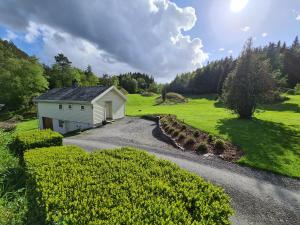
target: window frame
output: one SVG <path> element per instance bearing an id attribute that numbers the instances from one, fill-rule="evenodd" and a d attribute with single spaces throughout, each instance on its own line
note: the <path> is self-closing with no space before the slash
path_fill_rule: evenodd
<path id="1" fill-rule="evenodd" d="M 80 106 L 81 111 L 85 111 L 85 106 L 83 105 Z"/>
<path id="2" fill-rule="evenodd" d="M 59 110 L 63 110 L 63 105 L 61 104 L 59 104 L 59 108 L 58 106 Z"/>
<path id="3" fill-rule="evenodd" d="M 64 121 L 62 120 L 58 120 L 58 124 L 59 128 L 64 128 Z"/>
<path id="4" fill-rule="evenodd" d="M 68 107 L 69 110 L 72 110 L 73 106 L 72 108 L 72 104 L 69 104 Z"/>

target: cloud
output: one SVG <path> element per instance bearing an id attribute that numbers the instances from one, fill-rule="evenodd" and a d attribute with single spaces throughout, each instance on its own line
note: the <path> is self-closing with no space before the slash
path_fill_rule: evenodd
<path id="1" fill-rule="evenodd" d="M 3 39 L 8 41 L 12 41 L 14 40 L 19 36 L 17 34 L 12 31 L 8 30 L 6 30 L 6 35 Z"/>
<path id="2" fill-rule="evenodd" d="M 25 40 L 31 44 L 40 36 L 44 42 L 46 57 L 52 57 L 53 51 L 47 46 L 53 46 L 54 34 L 58 35 L 59 42 L 54 49 L 69 50 L 67 55 L 75 64 L 77 57 L 97 68 L 104 60 L 103 68 L 111 68 L 118 65 L 117 71 L 122 71 L 122 64 L 125 70 L 131 68 L 151 74 L 161 79 L 169 79 L 179 73 L 192 70 L 201 66 L 209 55 L 202 50 L 203 46 L 200 38 L 192 38 L 182 33 L 193 28 L 197 20 L 195 10 L 190 7 L 181 8 L 171 1 L 163 0 L 140 0 L 114 1 L 108 0 L 87 2 L 80 0 L 75 0 L 71 2 L 67 0 L 47 0 L 43 1 L 35 0 L 20 1 L 14 0 L 5 0 L 0 2 L 0 23 L 27 32 Z M 93 46 L 94 52 L 102 53 L 96 57 L 97 61 L 79 51 L 83 47 L 82 42 L 86 46 Z M 63 41 L 59 37 L 65 38 Z"/>
<path id="3" fill-rule="evenodd" d="M 296 18 L 296 20 L 300 21 L 300 13 Z"/>
<path id="4" fill-rule="evenodd" d="M 265 32 L 263 33 L 262 34 L 263 39 L 264 38 L 269 34 Z"/>
<path id="5" fill-rule="evenodd" d="M 233 54 L 233 50 L 228 50 L 228 54 Z"/>
<path id="6" fill-rule="evenodd" d="M 250 28 L 249 26 L 246 26 L 240 30 L 244 31 L 242 32 L 247 32 L 251 29 Z"/>
<path id="7" fill-rule="evenodd" d="M 219 51 L 224 51 L 226 49 L 222 48 L 219 48 Z"/>

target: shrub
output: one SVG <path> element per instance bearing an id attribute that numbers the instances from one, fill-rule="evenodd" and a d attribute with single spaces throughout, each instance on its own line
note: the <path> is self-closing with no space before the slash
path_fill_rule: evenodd
<path id="1" fill-rule="evenodd" d="M 213 142 L 214 138 L 213 135 L 209 134 L 211 135 L 208 135 L 208 140 L 209 142 Z"/>
<path id="2" fill-rule="evenodd" d="M 195 131 L 194 132 L 194 137 L 198 138 L 200 136 L 200 132 L 197 130 Z"/>
<path id="3" fill-rule="evenodd" d="M 206 144 L 205 143 L 201 143 L 197 146 L 196 151 L 197 153 L 201 153 L 202 154 L 207 152 L 208 148 Z"/>
<path id="4" fill-rule="evenodd" d="M 169 134 L 171 134 L 176 130 L 174 128 L 170 128 L 168 131 Z"/>
<path id="5" fill-rule="evenodd" d="M 173 136 L 176 137 L 178 136 L 180 131 L 179 130 L 175 130 L 173 133 Z"/>
<path id="6" fill-rule="evenodd" d="M 196 142 L 196 140 L 192 137 L 188 137 L 185 142 L 185 146 L 190 146 L 195 144 Z"/>
<path id="7" fill-rule="evenodd" d="M 187 135 L 183 132 L 180 132 L 178 138 L 179 142 L 180 141 L 185 139 Z"/>
<path id="8" fill-rule="evenodd" d="M 181 130 L 186 130 L 186 126 L 184 125 L 182 125 Z"/>
<path id="9" fill-rule="evenodd" d="M 221 188 L 207 182 L 200 177 L 181 169 L 176 165 L 165 160 L 161 160 L 152 155 L 139 150 L 128 148 L 113 150 L 106 150 L 88 154 L 76 147 L 68 146 L 39 149 L 26 152 L 24 157 L 27 168 L 28 182 L 28 189 L 30 198 L 29 219 L 29 224 L 154 224 L 164 224 L 167 220 L 169 224 L 230 224 L 229 218 L 232 214 L 229 198 Z"/>
<path id="10" fill-rule="evenodd" d="M 168 125 L 164 127 L 165 132 L 168 132 L 171 127 Z"/>
<path id="11" fill-rule="evenodd" d="M 219 139 L 217 140 L 216 140 L 214 145 L 216 149 L 221 150 L 223 150 L 225 148 L 225 144 L 223 140 Z"/>
<path id="12" fill-rule="evenodd" d="M 46 130 L 45 130 L 21 132 L 16 135 L 10 147 L 15 153 L 19 155 L 23 155 L 23 153 L 25 150 L 42 147 L 58 146 L 62 145 L 62 141 L 63 137 L 62 135 L 56 132 L 52 131 L 48 129 Z"/>
<path id="13" fill-rule="evenodd" d="M 295 90 L 294 89 L 290 89 L 286 91 L 286 94 L 293 95 L 295 94 Z"/>

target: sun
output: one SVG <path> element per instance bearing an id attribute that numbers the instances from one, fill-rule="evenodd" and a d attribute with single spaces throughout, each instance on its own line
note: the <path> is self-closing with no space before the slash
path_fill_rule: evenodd
<path id="1" fill-rule="evenodd" d="M 230 7 L 231 11 L 235 12 L 239 12 L 246 7 L 246 6 L 248 2 L 248 0 L 231 0 Z"/>

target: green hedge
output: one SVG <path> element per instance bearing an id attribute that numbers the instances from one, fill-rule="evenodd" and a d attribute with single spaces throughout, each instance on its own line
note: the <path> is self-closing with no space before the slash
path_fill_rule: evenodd
<path id="1" fill-rule="evenodd" d="M 62 144 L 63 136 L 60 134 L 51 130 L 47 129 L 48 130 L 44 130 L 21 132 L 17 133 L 10 147 L 15 153 L 19 155 L 23 155 L 23 152 L 26 150 L 36 148 L 44 147 L 57 146 L 61 146 Z"/>
<path id="2" fill-rule="evenodd" d="M 100 151 L 93 153 L 86 153 L 78 147 L 66 146 L 60 147 L 43 148 L 25 152 L 24 158 L 27 166 L 28 186 L 28 195 L 32 197 L 29 210 L 32 214 L 30 224 L 155 224 L 230 224 L 229 219 L 233 212 L 229 203 L 229 198 L 222 189 L 207 182 L 198 176 L 181 169 L 176 165 L 167 161 L 159 159 L 143 151 L 127 148 Z"/>

